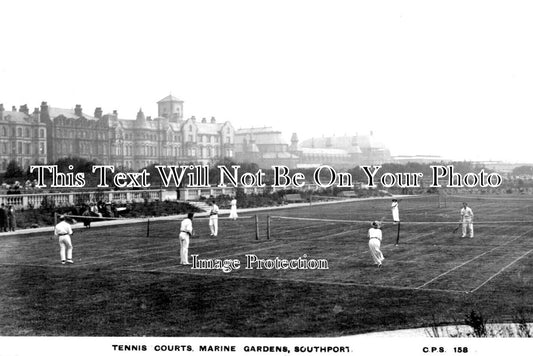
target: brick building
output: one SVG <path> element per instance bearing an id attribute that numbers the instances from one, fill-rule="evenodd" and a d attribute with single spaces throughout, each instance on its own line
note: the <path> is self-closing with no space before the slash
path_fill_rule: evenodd
<path id="1" fill-rule="evenodd" d="M 7 166 L 10 161 L 14 160 L 24 169 L 36 162 L 43 163 L 47 163 L 47 129 L 46 125 L 40 121 L 40 114 L 38 108 L 30 115 L 27 105 L 22 105 L 18 111 L 15 106 L 9 111 L 5 110 L 3 104 L 0 104 L 0 170 L 5 171 Z"/>
<path id="2" fill-rule="evenodd" d="M 218 123 L 215 118 L 198 120 L 194 117 L 183 119 L 183 101 L 169 95 L 158 102 L 158 118 L 146 117 L 141 109 L 134 120 L 119 118 L 117 110 L 105 115 L 101 108 L 96 108 L 93 115 L 86 114 L 78 103 L 73 109 L 66 109 L 49 106 L 47 102 L 42 102 L 41 107 L 29 116 L 26 104 L 20 110 L 5 111 L 0 104 L 0 133 L 2 140 L 0 146 L 0 164 L 3 172 L 10 160 L 14 159 L 25 169 L 28 165 L 38 162 L 42 163 L 53 162 L 66 157 L 78 157 L 103 164 L 110 164 L 128 169 L 138 170 L 151 164 L 204 163 L 210 163 L 225 157 L 234 157 L 234 129 L 230 122 Z"/>

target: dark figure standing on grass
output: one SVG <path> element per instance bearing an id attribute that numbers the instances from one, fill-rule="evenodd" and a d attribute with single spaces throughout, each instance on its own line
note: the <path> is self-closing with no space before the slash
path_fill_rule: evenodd
<path id="1" fill-rule="evenodd" d="M 7 210 L 8 224 L 9 231 L 15 231 L 16 226 L 16 222 L 15 209 L 10 205 Z"/>
<path id="2" fill-rule="evenodd" d="M 7 220 L 8 220 L 6 207 L 5 206 L 4 204 L 1 204 L 0 209 L 0 232 L 4 232 L 7 231 Z"/>

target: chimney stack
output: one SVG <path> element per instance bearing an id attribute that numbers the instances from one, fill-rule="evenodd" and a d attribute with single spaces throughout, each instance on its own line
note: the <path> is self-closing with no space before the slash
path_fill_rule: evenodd
<path id="1" fill-rule="evenodd" d="M 211 123 L 216 123 L 216 121 L 215 117 L 211 117 Z"/>
<path id="2" fill-rule="evenodd" d="M 4 107 L 2 103 L 0 103 L 0 120 L 3 120 L 4 111 L 5 111 Z"/>
<path id="3" fill-rule="evenodd" d="M 39 122 L 40 114 L 39 108 L 34 108 L 34 110 L 31 116 L 32 116 L 33 121 L 34 123 L 38 123 Z"/>
<path id="4" fill-rule="evenodd" d="M 75 109 L 75 115 L 80 116 L 82 116 L 82 108 L 80 104 L 76 104 Z"/>
<path id="5" fill-rule="evenodd" d="M 201 120 L 202 123 L 207 123 L 207 122 L 206 118 L 202 118 L 202 122 Z"/>
<path id="6" fill-rule="evenodd" d="M 27 115 L 29 115 L 29 112 L 27 104 L 23 104 L 25 105 L 21 105 L 19 109 L 19 111 L 26 114 Z"/>
<path id="7" fill-rule="evenodd" d="M 118 114 L 117 110 L 113 110 L 113 115 L 116 117 L 114 118 L 118 118 Z"/>
<path id="8" fill-rule="evenodd" d="M 16 106 L 12 106 L 12 110 L 10 111 L 16 112 L 17 111 Z"/>
<path id="9" fill-rule="evenodd" d="M 50 120 L 49 109 L 47 102 L 43 101 L 41 104 L 40 117 L 40 122 L 46 122 Z"/>
<path id="10" fill-rule="evenodd" d="M 94 117 L 100 119 L 102 118 L 103 112 L 101 107 L 97 107 L 94 112 Z"/>

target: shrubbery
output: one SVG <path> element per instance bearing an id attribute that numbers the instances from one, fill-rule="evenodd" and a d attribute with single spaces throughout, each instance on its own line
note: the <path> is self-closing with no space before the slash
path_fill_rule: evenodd
<path id="1" fill-rule="evenodd" d="M 120 214 L 120 217 L 129 218 L 134 218 L 158 216 L 164 216 L 180 214 L 185 214 L 189 212 L 197 212 L 200 210 L 191 204 L 180 202 L 162 201 L 155 201 L 153 202 L 133 202 L 123 206 L 126 208 L 125 212 Z M 82 215 L 85 208 L 84 206 L 64 206 L 58 207 L 48 204 L 43 207 L 35 209 L 24 209 L 17 212 L 16 217 L 18 230 L 19 229 L 48 226 L 53 226 L 54 222 L 54 213 L 60 214 L 77 215 Z"/>

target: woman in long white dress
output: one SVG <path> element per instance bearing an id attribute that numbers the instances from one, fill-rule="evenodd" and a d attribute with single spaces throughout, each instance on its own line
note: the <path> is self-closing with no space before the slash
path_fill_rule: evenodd
<path id="1" fill-rule="evenodd" d="M 231 205 L 229 218 L 235 220 L 238 218 L 237 209 L 237 200 L 234 198 L 233 198 L 230 203 Z"/>
<path id="2" fill-rule="evenodd" d="M 380 228 L 380 222 L 374 221 L 371 227 L 368 232 L 369 243 L 369 247 L 372 258 L 377 267 L 381 269 L 384 257 L 380 249 L 382 238 L 382 232 Z"/>

